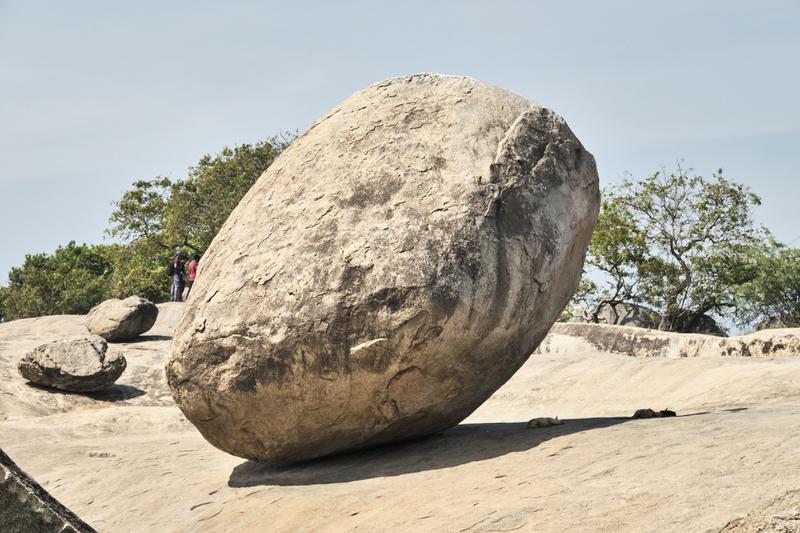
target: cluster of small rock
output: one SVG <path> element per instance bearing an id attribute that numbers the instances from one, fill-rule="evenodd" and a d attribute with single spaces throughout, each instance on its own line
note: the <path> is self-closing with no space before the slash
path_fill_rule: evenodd
<path id="1" fill-rule="evenodd" d="M 106 300 L 91 310 L 86 319 L 86 325 L 91 335 L 63 339 L 40 345 L 25 355 L 18 365 L 18 373 L 35 385 L 71 392 L 93 392 L 107 389 L 121 376 L 126 367 L 126 359 L 121 353 L 108 351 L 108 342 L 121 342 L 131 340 L 152 328 L 158 315 L 158 308 L 151 302 L 136 295 L 123 300 L 117 299 Z"/>

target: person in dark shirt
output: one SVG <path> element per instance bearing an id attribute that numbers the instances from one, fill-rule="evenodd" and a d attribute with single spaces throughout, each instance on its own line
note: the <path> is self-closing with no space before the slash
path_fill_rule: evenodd
<path id="1" fill-rule="evenodd" d="M 185 264 L 187 256 L 184 251 L 178 250 L 176 253 L 174 258 L 170 264 L 168 271 L 172 278 L 172 282 L 170 294 L 170 301 L 174 302 L 178 302 L 182 301 L 182 294 L 185 283 Z"/>

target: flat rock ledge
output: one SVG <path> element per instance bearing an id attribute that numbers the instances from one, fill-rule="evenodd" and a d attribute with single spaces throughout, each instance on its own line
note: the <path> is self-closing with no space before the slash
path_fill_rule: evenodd
<path id="1" fill-rule="evenodd" d="M 23 471 L 0 448 L 0 531 L 7 533 L 92 533 L 96 531 L 54 498 L 34 480 Z"/>
<path id="2" fill-rule="evenodd" d="M 678 358 L 708 356 L 769 357 L 800 356 L 800 328 L 764 330 L 744 336 L 722 338 L 711 335 L 675 333 L 624 326 L 578 323 L 555 323 L 535 353 L 546 354 L 589 352 L 601 352 L 618 354 L 635 357 L 653 357 Z"/>

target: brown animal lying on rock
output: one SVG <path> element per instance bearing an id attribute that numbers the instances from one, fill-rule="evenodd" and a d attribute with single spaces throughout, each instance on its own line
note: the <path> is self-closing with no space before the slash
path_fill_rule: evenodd
<path id="1" fill-rule="evenodd" d="M 547 417 L 542 417 L 540 418 L 535 418 L 530 420 L 527 425 L 528 428 L 534 428 L 547 427 L 557 425 L 562 425 L 565 423 L 563 421 L 558 419 L 558 417 L 553 418 Z"/>
<path id="2" fill-rule="evenodd" d="M 657 412 L 648 408 L 643 409 L 639 409 L 633 414 L 632 418 L 638 419 L 660 418 L 665 417 L 675 417 L 676 413 L 668 409 L 663 410 Z"/>

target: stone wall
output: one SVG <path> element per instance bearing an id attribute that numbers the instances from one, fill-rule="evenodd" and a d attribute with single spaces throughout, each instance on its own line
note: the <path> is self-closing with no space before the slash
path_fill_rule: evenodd
<path id="1" fill-rule="evenodd" d="M 800 328 L 764 330 L 745 336 L 722 338 L 710 335 L 673 333 L 623 326 L 581 323 L 556 323 L 535 353 L 563 353 L 596 352 L 613 353 L 636 357 L 659 357 L 674 358 L 708 356 L 726 356 L 767 357 L 800 355 Z"/>

